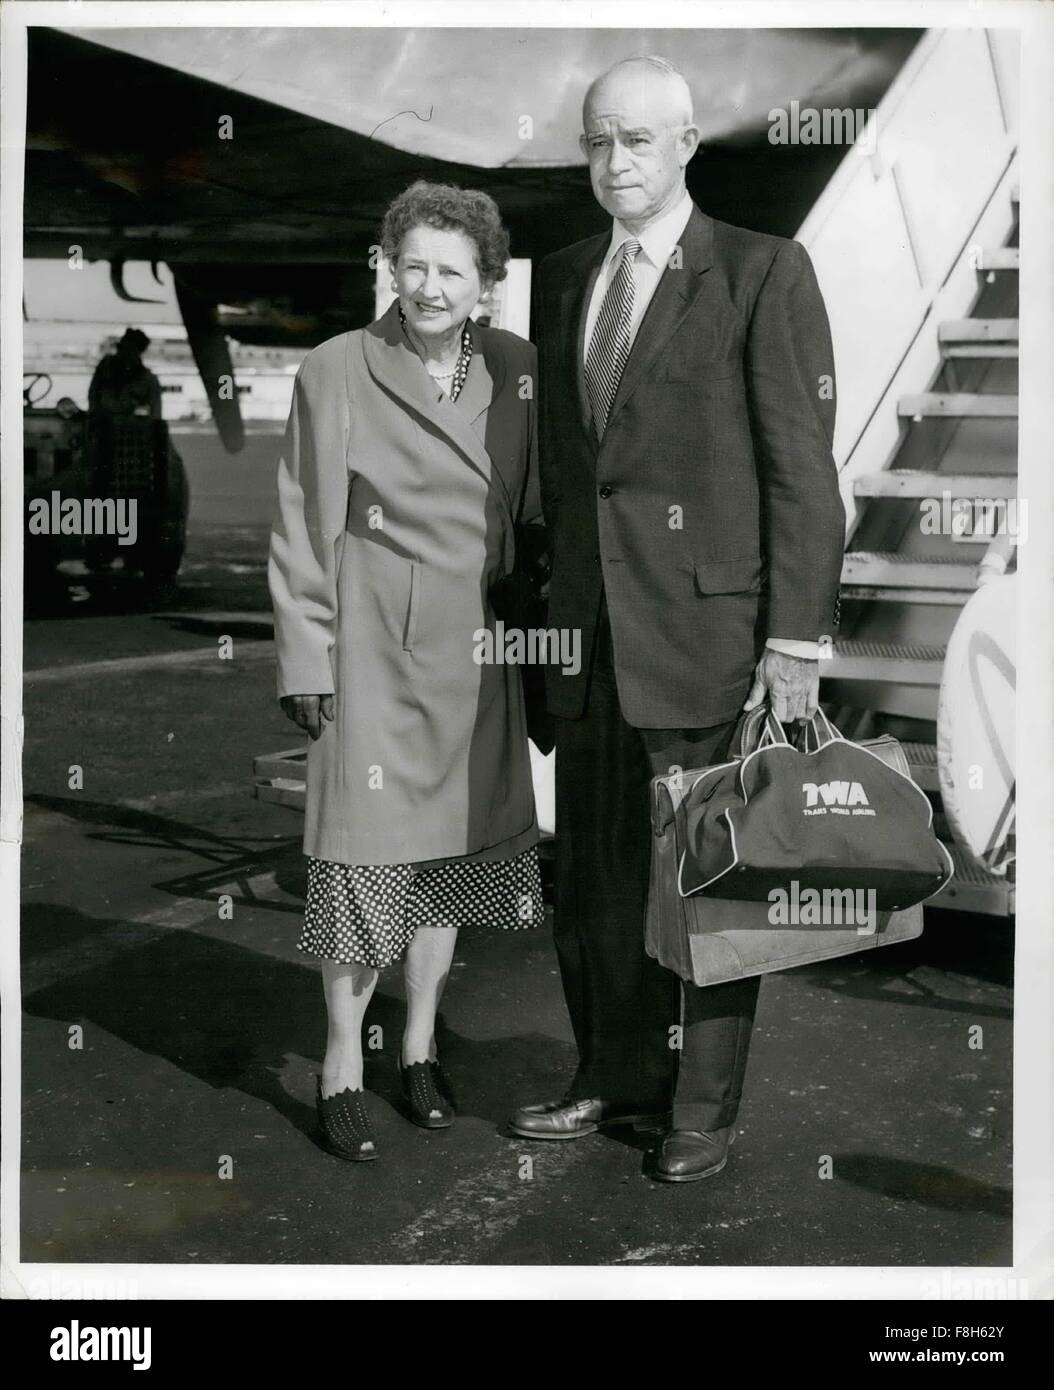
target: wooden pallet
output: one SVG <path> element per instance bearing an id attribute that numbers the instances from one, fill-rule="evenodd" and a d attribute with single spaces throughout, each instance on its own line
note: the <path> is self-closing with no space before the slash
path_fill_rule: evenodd
<path id="1" fill-rule="evenodd" d="M 287 806 L 303 811 L 305 807 L 307 748 L 301 747 L 255 758 L 253 762 L 254 794 L 259 800 Z"/>

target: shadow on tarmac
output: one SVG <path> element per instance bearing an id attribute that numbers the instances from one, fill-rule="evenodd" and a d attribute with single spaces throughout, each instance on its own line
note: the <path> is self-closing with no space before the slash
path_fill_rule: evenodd
<path id="1" fill-rule="evenodd" d="M 182 899 L 192 898 L 211 899 L 218 888 L 238 888 L 231 896 L 236 905 L 261 906 L 284 912 L 302 913 L 301 903 L 283 903 L 269 899 L 264 905 L 248 881 L 270 871 L 295 884 L 297 871 L 306 879 L 306 868 L 300 869 L 296 861 L 302 860 L 301 835 L 277 842 L 272 838 L 261 839 L 262 849 L 247 848 L 247 836 L 228 837 L 186 821 L 113 803 L 79 798 L 38 794 L 25 796 L 25 803 L 81 822 L 112 828 L 86 832 L 87 839 L 145 850 L 156 849 L 181 852 L 208 861 L 210 868 L 156 882 L 147 886 Z"/>
<path id="2" fill-rule="evenodd" d="M 138 931 L 144 938 L 106 961 L 25 996 L 23 1009 L 33 1017 L 99 1027 L 143 1053 L 159 1057 L 214 1088 L 234 1088 L 265 1103 L 303 1133 L 315 1138 L 314 1107 L 289 1094 L 281 1079 L 290 1055 L 320 1062 L 325 1038 L 324 1003 L 317 969 L 276 959 L 251 949 L 189 931 L 142 927 L 87 915 L 58 903 L 27 906 L 23 929 L 30 955 L 72 943 L 82 943 L 89 959 L 93 940 L 105 934 Z M 470 1040 L 449 1029 L 441 1013 L 436 1037 L 457 1096 L 459 1112 L 502 1127 L 509 1116 L 508 1077 L 521 1073 L 528 1059 L 531 1072 L 552 1076 L 566 1069 L 568 1045 L 532 1031 L 486 1041 Z M 404 1113 L 394 1045 L 390 1053 L 366 1053 L 365 1087 Z M 380 1025 L 385 1039 L 400 1040 L 404 1016 L 401 1002 L 378 990 L 367 1013 L 367 1028 Z"/>
<path id="3" fill-rule="evenodd" d="M 969 1212 L 1010 1219 L 1013 1211 L 1012 1191 L 966 1177 L 944 1166 L 928 1165 L 884 1156 L 855 1153 L 833 1155 L 834 1164 L 840 1180 L 896 1200 L 907 1200 L 929 1207 L 956 1213 Z"/>
<path id="4" fill-rule="evenodd" d="M 164 614 L 157 616 L 157 621 L 162 622 L 172 630 L 217 639 L 221 636 L 228 636 L 236 640 L 271 640 L 274 635 L 273 621 L 265 620 L 206 618 L 183 615 Z"/>
<path id="5" fill-rule="evenodd" d="M 1014 1014 L 1008 997 L 1013 988 L 1014 954 L 1014 920 L 932 909 L 926 909 L 924 931 L 919 938 L 858 956 L 798 969 L 794 973 L 816 987 L 859 1000 L 887 1001 L 894 990 L 897 1002 L 937 1010 L 961 1010 L 964 1006 L 982 1016 L 1009 1020 Z M 977 992 L 990 994 L 990 1002 L 962 996 Z"/>

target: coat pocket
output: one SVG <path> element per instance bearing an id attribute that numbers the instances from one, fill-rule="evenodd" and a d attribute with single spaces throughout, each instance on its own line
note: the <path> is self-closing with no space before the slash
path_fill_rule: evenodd
<path id="1" fill-rule="evenodd" d="M 418 614 L 421 586 L 420 562 L 416 560 L 410 560 L 410 583 L 403 637 L 403 651 L 412 652 L 417 629 Z"/>
<path id="2" fill-rule="evenodd" d="M 704 595 L 730 594 L 757 590 L 760 586 L 762 565 L 760 557 L 739 557 L 731 559 L 694 562 L 694 573 L 697 590 Z"/>

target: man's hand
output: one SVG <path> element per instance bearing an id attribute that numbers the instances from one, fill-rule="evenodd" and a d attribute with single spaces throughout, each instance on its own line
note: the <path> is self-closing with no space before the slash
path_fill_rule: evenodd
<path id="1" fill-rule="evenodd" d="M 773 712 L 780 723 L 787 724 L 799 720 L 810 720 L 817 712 L 819 691 L 819 661 L 786 654 L 767 647 L 756 667 L 755 678 L 744 708 L 748 710 L 757 706 L 768 696 Z"/>
<path id="2" fill-rule="evenodd" d="M 280 705 L 285 715 L 300 727 L 308 732 L 312 740 L 316 740 L 320 737 L 323 727 L 323 720 L 330 722 L 334 719 L 333 695 L 293 695 L 280 698 Z"/>

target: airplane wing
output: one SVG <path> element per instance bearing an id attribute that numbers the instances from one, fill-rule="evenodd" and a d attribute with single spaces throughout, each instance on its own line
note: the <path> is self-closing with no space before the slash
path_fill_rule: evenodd
<path id="1" fill-rule="evenodd" d="M 537 259 L 604 226 L 577 145 L 579 105 L 589 78 L 632 51 L 669 51 L 694 86 L 706 147 L 689 169 L 689 188 L 713 216 L 791 235 L 845 151 L 825 145 L 776 150 L 765 138 L 769 110 L 792 100 L 865 109 L 874 106 L 918 38 L 918 31 L 856 30 L 736 31 L 287 29 L 158 29 L 73 31 L 30 28 L 24 233 L 26 256 L 66 258 L 77 245 L 86 260 L 108 260 L 120 294 L 125 260 L 164 261 L 171 269 L 189 340 L 226 448 L 242 447 L 237 398 L 224 400 L 217 383 L 232 371 L 227 335 L 246 343 L 309 346 L 372 318 L 373 274 L 369 261 L 385 206 L 410 181 L 421 177 L 484 189 L 499 201 L 516 255 Z"/>

